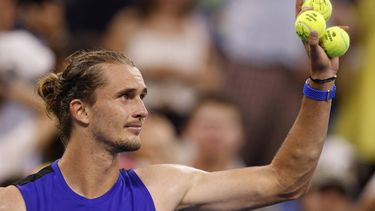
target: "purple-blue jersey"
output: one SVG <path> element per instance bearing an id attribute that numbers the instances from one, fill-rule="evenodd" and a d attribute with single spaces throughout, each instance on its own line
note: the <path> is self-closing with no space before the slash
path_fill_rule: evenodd
<path id="1" fill-rule="evenodd" d="M 30 176 L 21 181 L 16 184 L 22 195 L 26 205 L 27 211 L 123 211 L 155 211 L 154 203 L 149 192 L 143 183 L 134 171 L 121 169 L 120 172 L 119 177 L 113 187 L 103 195 L 97 198 L 92 199 L 88 199 L 75 193 L 68 185 L 64 179 L 62 174 L 57 164 L 56 160 L 53 164 Z"/>

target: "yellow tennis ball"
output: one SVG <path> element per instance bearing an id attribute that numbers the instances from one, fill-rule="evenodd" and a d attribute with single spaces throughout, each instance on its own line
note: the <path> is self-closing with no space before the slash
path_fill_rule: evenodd
<path id="1" fill-rule="evenodd" d="M 327 29 L 323 36 L 320 40 L 320 44 L 322 47 L 326 52 L 328 56 L 332 58 L 341 56 L 345 54 L 349 48 L 350 44 L 350 38 L 347 32 L 341 28 L 336 26 L 328 28 Z"/>
<path id="2" fill-rule="evenodd" d="M 309 10 L 300 14 L 297 18 L 295 22 L 295 29 L 297 34 L 303 41 L 307 41 L 310 35 L 311 31 L 315 31 L 319 34 L 319 39 L 323 34 L 326 28 L 326 23 L 323 16 L 319 13 L 311 10 Z"/>
<path id="3" fill-rule="evenodd" d="M 307 0 L 303 3 L 302 8 L 307 7 L 312 7 L 314 11 L 318 12 L 323 15 L 323 16 L 326 21 L 331 17 L 332 11 L 332 5 L 330 1 L 331 0 Z"/>

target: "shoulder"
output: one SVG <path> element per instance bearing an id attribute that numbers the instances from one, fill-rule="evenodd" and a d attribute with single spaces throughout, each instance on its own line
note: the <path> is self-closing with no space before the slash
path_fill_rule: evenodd
<path id="1" fill-rule="evenodd" d="M 7 187 L 0 187 L 0 211 L 6 211 L 10 210 L 15 211 L 26 211 L 26 207 L 24 201 L 20 192 L 15 186 L 9 186 Z"/>
<path id="2" fill-rule="evenodd" d="M 161 164 L 157 165 L 153 165 L 142 168 L 135 169 L 135 171 L 140 178 L 141 178 L 143 182 L 152 185 L 154 185 L 154 183 L 158 184 L 167 182 L 170 183 L 172 182 L 175 183 L 184 179 L 188 179 L 190 180 L 196 177 L 207 174 L 207 172 L 201 170 L 186 166 L 182 165 L 166 164 Z"/>
<path id="3" fill-rule="evenodd" d="M 174 209 L 179 206 L 182 200 L 188 191 L 198 179 L 207 174 L 207 172 L 193 168 L 181 165 L 162 164 L 160 165 L 152 165 L 147 167 L 135 169 L 135 171 L 149 191 L 153 199 L 156 206 L 160 210 L 170 210 Z"/>

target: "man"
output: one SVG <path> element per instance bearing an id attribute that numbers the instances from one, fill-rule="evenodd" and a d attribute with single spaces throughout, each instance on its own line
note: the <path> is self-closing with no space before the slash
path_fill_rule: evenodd
<path id="1" fill-rule="evenodd" d="M 233 210 L 259 207 L 299 197 L 308 189 L 309 183 L 320 154 L 326 134 L 331 103 L 330 90 L 334 89 L 334 80 L 326 82 L 319 81 L 336 75 L 338 68 L 338 58 L 329 59 L 318 44 L 318 37 L 316 33 L 312 33 L 307 47 L 311 60 L 312 69 L 311 76 L 316 82 L 309 80 L 305 86 L 306 90 L 299 114 L 285 141 L 270 165 L 209 173 L 189 167 L 173 165 L 156 165 L 127 171 L 118 169 L 118 152 L 137 150 L 140 146 L 139 136 L 143 122 L 148 114 L 143 102 L 147 90 L 140 72 L 126 57 L 111 51 L 81 52 L 72 56 L 66 70 L 60 75 L 51 74 L 40 82 L 39 93 L 46 102 L 48 110 L 56 115 L 60 122 L 60 128 L 67 147 L 63 157 L 37 174 L 15 185 L 0 189 L 0 210 L 25 211 L 39 210 L 173 210 L 181 206 L 199 205 L 203 208 L 218 210 Z M 297 0 L 297 9 L 302 4 L 302 0 Z M 320 101 L 325 95 L 327 100 Z M 321 90 L 321 94 L 312 88 Z"/>

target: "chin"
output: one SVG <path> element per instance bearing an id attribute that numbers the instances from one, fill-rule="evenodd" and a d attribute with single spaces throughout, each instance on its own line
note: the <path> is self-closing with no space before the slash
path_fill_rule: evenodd
<path id="1" fill-rule="evenodd" d="M 139 137 L 135 137 L 130 139 L 117 141 L 112 143 L 108 145 L 108 151 L 109 151 L 114 154 L 120 153 L 123 152 L 128 152 L 137 151 L 141 146 L 140 138 Z"/>

